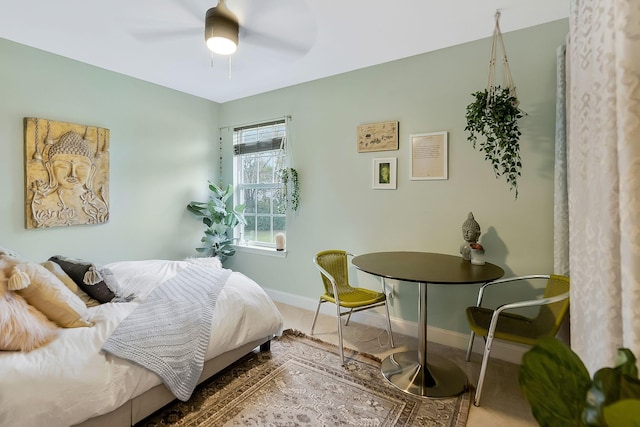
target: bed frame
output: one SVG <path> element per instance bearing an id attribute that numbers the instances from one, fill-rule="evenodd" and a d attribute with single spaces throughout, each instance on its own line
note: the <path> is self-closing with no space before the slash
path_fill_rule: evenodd
<path id="1" fill-rule="evenodd" d="M 126 402 L 111 412 L 89 419 L 76 426 L 80 427 L 130 427 L 141 421 L 174 400 L 175 396 L 162 383 Z M 197 384 L 201 383 L 259 347 L 259 351 L 269 351 L 272 336 L 245 344 L 233 350 L 228 351 L 212 359 L 205 361 L 202 373 Z"/>

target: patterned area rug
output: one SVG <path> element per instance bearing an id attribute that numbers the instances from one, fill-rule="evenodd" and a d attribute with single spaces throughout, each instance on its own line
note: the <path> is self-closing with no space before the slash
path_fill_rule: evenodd
<path id="1" fill-rule="evenodd" d="M 470 391 L 451 399 L 420 398 L 400 391 L 385 380 L 380 372 L 380 362 L 377 358 L 345 349 L 346 367 L 340 366 L 338 347 L 287 329 L 281 337 L 272 341 L 270 352 L 257 353 L 243 359 L 199 386 L 187 402 L 175 401 L 136 425 L 141 427 L 174 426 L 202 427 L 237 426 L 416 426 L 464 427 L 466 423 L 470 402 Z"/>

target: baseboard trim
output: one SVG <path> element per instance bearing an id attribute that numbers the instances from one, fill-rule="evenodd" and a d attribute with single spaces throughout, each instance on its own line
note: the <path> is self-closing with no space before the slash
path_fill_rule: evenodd
<path id="1" fill-rule="evenodd" d="M 427 331 L 429 341 L 448 346 L 465 350 L 467 349 L 469 334 L 428 326 Z M 522 355 L 531 347 L 499 341 L 494 341 L 491 352 L 491 357 L 517 364 L 521 363 Z M 287 293 L 277 290 L 264 288 L 265 291 L 274 301 L 315 312 L 319 300 Z M 351 322 L 385 328 L 385 318 L 383 313 L 379 313 L 376 309 L 355 313 L 351 318 Z M 413 336 L 418 336 L 418 323 L 392 317 L 391 319 L 393 331 L 404 335 Z M 474 341 L 473 352 L 477 354 L 474 358 L 480 357 L 483 351 L 484 341 L 481 337 Z M 335 306 L 331 304 L 322 304 L 320 313 L 335 317 Z"/>

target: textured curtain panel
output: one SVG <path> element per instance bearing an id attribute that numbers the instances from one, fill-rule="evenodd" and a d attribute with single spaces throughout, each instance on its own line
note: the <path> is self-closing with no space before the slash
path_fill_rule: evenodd
<path id="1" fill-rule="evenodd" d="M 566 56 L 567 50 L 566 44 L 557 49 L 557 77 L 556 100 L 555 164 L 554 169 L 554 274 L 570 276 L 569 265 L 569 222 L 567 164 L 567 122 L 567 60 Z M 570 346 L 570 314 L 565 320 L 558 332 L 557 337 Z"/>
<path id="2" fill-rule="evenodd" d="M 570 276 L 569 267 L 569 231 L 567 165 L 567 148 L 566 137 L 567 133 L 566 118 L 566 46 L 562 46 L 557 49 L 557 79 L 556 102 L 556 123 L 555 146 L 554 187 L 554 274 Z"/>
<path id="3" fill-rule="evenodd" d="M 571 297 L 571 334 L 572 346 L 592 373 L 600 367 L 613 365 L 617 347 L 627 347 L 640 356 L 640 276 L 640 145 L 640 2 L 636 0 L 572 0 L 570 18 L 568 109 L 568 154 L 570 266 L 572 284 Z"/>

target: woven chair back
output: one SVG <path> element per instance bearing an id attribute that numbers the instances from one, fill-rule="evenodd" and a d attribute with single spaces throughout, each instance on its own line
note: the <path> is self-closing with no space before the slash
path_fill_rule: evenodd
<path id="1" fill-rule="evenodd" d="M 339 295 L 350 292 L 354 289 L 349 285 L 348 274 L 348 256 L 346 252 L 341 250 L 329 250 L 318 253 L 316 257 L 317 264 L 324 269 L 334 278 Z M 331 282 L 325 275 L 321 274 L 326 294 L 334 296 L 333 289 Z"/>

